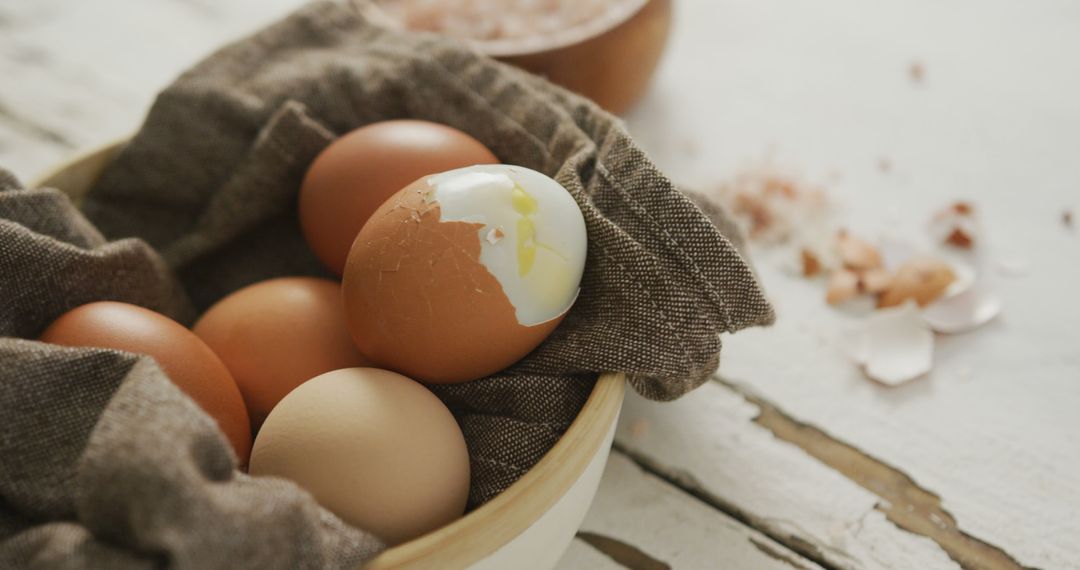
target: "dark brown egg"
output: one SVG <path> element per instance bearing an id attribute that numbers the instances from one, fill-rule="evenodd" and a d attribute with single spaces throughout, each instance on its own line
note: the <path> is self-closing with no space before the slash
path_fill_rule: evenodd
<path id="1" fill-rule="evenodd" d="M 330 280 L 307 277 L 288 277 L 259 282 L 234 292 L 216 303 L 198 320 L 193 329 L 220 357 L 234 377 L 256 431 L 269 412 L 285 395 L 305 381 L 321 374 L 342 368 L 365 366 L 368 362 L 353 344 L 345 323 L 339 284 Z"/>
<path id="2" fill-rule="evenodd" d="M 163 315 L 141 307 L 124 303 L 104 301 L 82 305 L 62 315 L 47 328 L 40 338 L 44 342 L 73 346 L 109 348 L 152 356 L 173 382 L 207 412 L 217 423 L 232 444 L 242 466 L 246 466 L 252 445 L 249 418 L 237 386 L 225 365 L 202 340 L 185 327 Z"/>
<path id="3" fill-rule="evenodd" d="M 304 236 L 317 257 L 331 270 L 341 276 L 353 240 L 374 211 L 393 194 L 421 176 L 476 164 L 495 164 L 499 161 L 483 144 L 462 131 L 436 123 L 418 120 L 390 120 L 371 124 L 348 133 L 336 140 L 319 155 L 310 167 L 303 181 L 299 199 L 299 217 Z"/>

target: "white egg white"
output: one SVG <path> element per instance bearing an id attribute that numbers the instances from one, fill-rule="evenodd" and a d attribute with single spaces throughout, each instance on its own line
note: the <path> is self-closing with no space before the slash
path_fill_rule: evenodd
<path id="1" fill-rule="evenodd" d="M 553 179 L 539 172 L 524 167 L 508 165 L 477 165 L 438 174 L 427 179 L 432 188 L 426 200 L 439 203 L 441 222 L 457 221 L 484 224 L 479 233 L 481 248 L 480 261 L 496 278 L 514 308 L 519 325 L 532 326 L 559 317 L 572 305 L 578 293 L 587 251 L 587 234 L 581 211 L 568 191 Z"/>

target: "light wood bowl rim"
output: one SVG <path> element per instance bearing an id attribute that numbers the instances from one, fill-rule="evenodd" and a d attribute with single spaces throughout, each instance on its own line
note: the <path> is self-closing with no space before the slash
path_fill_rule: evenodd
<path id="1" fill-rule="evenodd" d="M 492 500 L 447 526 L 385 551 L 362 568 L 369 570 L 466 567 L 487 557 L 525 531 L 559 500 L 577 481 L 602 445 L 621 408 L 625 387 L 625 374 L 608 372 L 601 374 L 582 409 L 564 434 L 539 462 L 516 482 Z M 69 175 L 81 169 L 80 177 L 87 185 L 98 178 L 109 160 L 129 139 L 124 138 L 77 155 L 37 177 L 32 187 L 55 187 Z M 68 193 L 77 204 L 87 188 L 57 188 Z"/>

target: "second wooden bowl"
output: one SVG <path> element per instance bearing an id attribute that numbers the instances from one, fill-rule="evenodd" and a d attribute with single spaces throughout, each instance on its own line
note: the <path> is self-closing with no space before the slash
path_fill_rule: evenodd
<path id="1" fill-rule="evenodd" d="M 487 55 L 529 71 L 591 99 L 612 113 L 621 114 L 630 108 L 644 93 L 662 56 L 670 32 L 673 0 L 619 0 L 610 2 L 600 15 L 557 32 L 539 35 L 483 40 L 460 38 Z M 404 24 L 380 9 L 377 2 L 364 6 L 370 15 L 389 25 L 400 27 Z M 514 3 L 506 3 L 503 9 L 512 11 Z M 453 6 L 454 2 L 447 2 L 448 8 Z"/>

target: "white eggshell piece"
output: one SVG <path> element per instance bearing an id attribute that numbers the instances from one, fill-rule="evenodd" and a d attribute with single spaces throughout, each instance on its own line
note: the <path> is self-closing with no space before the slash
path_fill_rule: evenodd
<path id="1" fill-rule="evenodd" d="M 955 280 L 950 284 L 942 294 L 941 299 L 946 299 L 960 295 L 970 290 L 975 284 L 977 277 L 976 270 L 971 266 L 965 263 L 960 263 L 953 260 L 948 260 L 955 275 Z"/>
<path id="2" fill-rule="evenodd" d="M 970 287 L 963 292 L 952 296 L 943 298 L 925 307 L 922 312 L 923 319 L 934 331 L 951 334 L 965 332 L 980 327 L 996 317 L 1001 312 L 1002 304 L 1000 297 L 991 292 L 979 287 Z"/>
<path id="3" fill-rule="evenodd" d="M 481 247 L 480 261 L 497 279 L 514 308 L 518 322 L 525 326 L 532 326 L 559 317 L 570 307 L 577 295 L 585 264 L 587 236 L 584 220 L 578 206 L 567 190 L 546 175 L 524 167 L 508 165 L 478 165 L 446 172 L 430 177 L 427 181 L 433 189 L 426 200 L 439 203 L 441 222 L 460 221 L 483 224 L 479 232 Z"/>
<path id="4" fill-rule="evenodd" d="M 925 374 L 931 369 L 933 350 L 933 332 L 927 327 L 916 305 L 910 301 L 897 307 L 877 311 L 863 321 L 860 328 L 853 337 L 854 341 L 849 350 L 853 358 L 862 365 L 867 376 L 886 385 L 898 385 Z"/>

